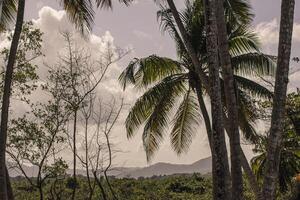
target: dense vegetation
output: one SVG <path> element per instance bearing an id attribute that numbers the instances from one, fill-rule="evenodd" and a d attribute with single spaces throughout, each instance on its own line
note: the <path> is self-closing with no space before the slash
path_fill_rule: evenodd
<path id="1" fill-rule="evenodd" d="M 208 200 L 212 199 L 212 182 L 211 175 L 202 176 L 199 174 L 193 174 L 187 175 L 181 174 L 183 175 L 161 176 L 156 176 L 149 178 L 141 178 L 137 179 L 129 178 L 115 179 L 117 178 L 111 178 L 111 183 L 114 188 L 119 200 L 195 200 Z M 38 192 L 31 188 L 22 177 L 12 178 L 12 182 L 16 195 L 16 200 L 31 200 L 38 199 Z M 68 184 L 68 179 L 66 179 L 60 183 L 56 190 L 53 189 L 53 181 L 46 182 L 45 189 L 45 199 L 57 199 L 68 200 L 72 191 Z M 77 199 L 83 200 L 88 198 L 88 192 L 87 194 L 88 187 L 86 178 L 82 177 L 78 177 L 79 182 Z M 278 193 L 278 200 L 284 200 L 293 196 L 293 191 L 290 190 L 284 193 Z M 249 187 L 246 182 L 245 189 L 245 200 L 253 200 L 256 199 L 249 189 Z M 101 198 L 101 194 L 98 188 L 94 194 L 92 200 Z M 107 197 L 112 198 L 111 194 L 107 193 Z M 108 191 L 107 185 L 104 188 Z"/>

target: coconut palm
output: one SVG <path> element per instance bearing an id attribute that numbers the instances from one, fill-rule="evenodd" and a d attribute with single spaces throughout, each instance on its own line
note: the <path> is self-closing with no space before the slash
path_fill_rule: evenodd
<path id="1" fill-rule="evenodd" d="M 274 102 L 273 106 L 270 132 L 268 141 L 267 154 L 265 173 L 263 188 L 263 192 L 265 200 L 271 200 L 275 199 L 275 195 L 276 181 L 279 173 L 278 171 L 279 167 L 281 143 L 283 137 L 284 119 L 286 99 L 290 65 L 292 41 L 294 21 L 295 0 L 286 0 L 282 1 L 281 8 L 281 15 L 280 30 L 279 39 L 277 68 L 276 73 L 274 95 Z"/>
<path id="2" fill-rule="evenodd" d="M 162 29 L 169 32 L 176 42 L 179 61 L 154 55 L 144 58 L 138 59 L 134 59 L 123 72 L 120 77 L 121 84 L 125 87 L 129 84 L 133 84 L 137 89 L 146 91 L 136 102 L 132 108 L 127 118 L 126 123 L 127 134 L 130 139 L 139 127 L 145 124 L 144 128 L 143 137 L 147 158 L 150 159 L 158 148 L 160 143 L 164 137 L 164 133 L 169 122 L 172 122 L 173 128 L 171 132 L 172 147 L 179 154 L 187 151 L 194 135 L 195 125 L 200 122 L 201 111 L 207 130 L 209 141 L 211 136 L 210 120 L 201 93 L 208 94 L 206 87 L 202 87 L 200 80 L 183 43 L 180 38 L 171 12 L 167 9 L 163 9 L 157 14 L 161 20 Z M 238 87 L 239 109 L 239 124 L 246 138 L 254 142 L 257 134 L 252 126 L 256 118 L 255 108 L 250 97 L 254 96 L 264 98 L 271 98 L 272 94 L 269 90 L 253 81 L 244 77 L 243 75 L 254 76 L 257 74 L 264 75 L 272 75 L 274 71 L 274 65 L 273 58 L 260 52 L 256 35 L 248 30 L 246 26 L 232 23 L 232 27 L 229 33 L 230 38 L 229 42 L 235 74 L 236 83 Z M 187 31 L 189 39 L 195 50 L 202 65 L 202 69 L 207 75 L 207 59 L 205 41 L 203 12 L 201 4 L 188 4 L 185 12 L 181 13 L 181 17 Z M 174 117 L 171 109 L 177 106 L 180 99 L 181 103 Z M 252 173 L 249 166 L 250 173 Z"/>
<path id="3" fill-rule="evenodd" d="M 126 122 L 127 137 L 131 138 L 139 127 L 146 123 L 144 127 L 143 139 L 148 159 L 150 160 L 154 153 L 158 148 L 171 117 L 173 117 L 172 123 L 173 127 L 171 132 L 172 146 L 177 153 L 180 154 L 187 151 L 193 135 L 193 127 L 198 124 L 201 114 L 200 112 L 195 88 L 201 84 L 186 52 L 177 37 L 177 33 L 172 18 L 172 16 L 168 9 L 163 9 L 158 14 L 162 22 L 162 28 L 170 33 L 175 40 L 179 57 L 179 61 L 164 57 L 153 55 L 141 59 L 136 58 L 132 60 L 128 66 L 122 73 L 119 79 L 124 89 L 130 84 L 134 85 L 136 89 L 146 91 L 136 102 L 129 112 Z M 254 142 L 256 138 L 256 132 L 252 126 L 256 119 L 256 115 L 253 103 L 250 97 L 271 98 L 272 94 L 268 89 L 252 80 L 245 77 L 245 75 L 254 77 L 257 73 L 261 75 L 273 75 L 274 67 L 273 57 L 260 52 L 256 35 L 244 26 L 239 26 L 231 30 L 229 39 L 231 56 L 235 77 L 240 108 L 240 126 L 247 139 Z M 200 12 L 202 8 L 188 3 L 186 10 L 181 14 L 186 27 L 189 33 L 189 37 L 202 63 L 202 68 L 207 74 L 207 60 L 205 44 L 205 36 L 203 28 L 203 20 L 196 20 L 195 22 L 196 17 L 190 17 Z M 177 106 L 178 100 L 182 100 L 174 117 L 171 109 Z M 201 88 L 204 94 L 208 94 L 205 88 Z M 192 18 L 194 22 L 190 24 Z"/>

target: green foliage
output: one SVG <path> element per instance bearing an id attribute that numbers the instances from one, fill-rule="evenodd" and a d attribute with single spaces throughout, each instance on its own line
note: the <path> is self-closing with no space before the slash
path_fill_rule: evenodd
<path id="1" fill-rule="evenodd" d="M 30 95 L 37 87 L 38 76 L 36 72 L 37 66 L 31 62 L 42 55 L 41 48 L 42 36 L 42 32 L 38 29 L 34 27 L 32 22 L 27 22 L 23 24 L 23 29 L 21 34 L 17 52 L 15 65 L 14 68 L 12 94 L 20 99 L 28 102 L 28 99 L 26 99 L 26 95 Z M 8 58 L 9 53 L 9 49 L 6 47 L 1 50 L 0 54 L 3 59 L 2 67 L 0 73 L 0 87 L 1 89 L 0 94 L 2 94 L 4 79 L 6 63 Z M 12 38 L 12 33 L 8 32 L 8 41 L 11 42 Z"/>
<path id="2" fill-rule="evenodd" d="M 300 95 L 299 91 L 295 93 L 288 94 L 286 107 L 287 112 L 285 122 L 283 133 L 282 144 L 280 156 L 279 170 L 278 185 L 281 192 L 285 192 L 291 187 L 293 178 L 300 172 L 300 138 L 298 126 L 299 125 Z M 253 150 L 257 155 L 251 160 L 252 168 L 254 172 L 257 176 L 257 178 L 261 183 L 264 172 L 266 161 L 267 141 L 268 137 L 268 133 L 265 135 L 260 136 Z M 265 102 L 261 105 L 263 105 L 264 109 L 272 109 L 272 102 Z M 270 116 L 265 116 L 270 118 Z"/>
<path id="3" fill-rule="evenodd" d="M 125 178 L 119 179 L 110 177 L 110 181 L 114 189 L 119 200 L 212 200 L 212 180 L 210 175 L 202 176 L 199 174 L 190 174 L 186 175 L 182 174 L 183 175 L 161 176 L 154 176 L 150 178 L 145 178 L 141 177 L 137 179 L 129 178 Z M 56 200 L 60 199 L 69 200 L 71 196 L 72 190 L 68 188 L 69 177 L 58 182 L 54 179 L 50 179 L 46 182 L 44 187 L 45 199 L 49 199 Z M 29 186 L 22 177 L 17 177 L 12 179 L 12 183 L 16 196 L 16 200 L 34 200 L 38 199 L 38 195 L 37 191 Z M 88 189 L 87 178 L 79 176 L 77 179 L 78 185 L 76 200 L 83 200 L 88 198 Z M 245 178 L 244 195 L 246 200 L 255 200 L 255 196 L 252 192 L 246 179 Z M 290 190 L 285 193 L 278 193 L 277 200 L 285 200 L 292 195 L 292 191 Z M 96 187 L 92 200 L 97 200 L 101 199 L 100 189 Z M 103 187 L 108 196 L 108 200 L 112 199 L 107 186 L 103 180 Z M 56 188 L 54 191 L 54 184 Z"/>

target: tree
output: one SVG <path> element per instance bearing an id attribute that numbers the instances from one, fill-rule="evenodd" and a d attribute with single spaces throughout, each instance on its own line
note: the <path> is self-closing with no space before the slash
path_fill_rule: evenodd
<path id="1" fill-rule="evenodd" d="M 267 156 L 263 188 L 263 192 L 265 200 L 271 200 L 275 199 L 275 193 L 276 181 L 278 176 L 278 172 L 280 163 L 280 151 L 282 144 L 282 140 L 284 119 L 288 79 L 292 37 L 293 27 L 295 0 L 286 0 L 282 2 L 281 9 L 281 13 L 280 32 L 279 36 L 278 57 L 276 74 L 274 95 L 270 134 L 268 139 Z"/>
<path id="2" fill-rule="evenodd" d="M 210 12 L 216 12 L 217 33 L 218 37 L 218 44 L 220 64 L 222 69 L 222 76 L 224 83 L 224 91 L 226 103 L 228 122 L 228 128 L 226 131 L 231 135 L 230 140 L 231 173 L 232 184 L 231 188 L 231 199 L 235 199 L 238 200 L 243 199 L 243 181 L 241 163 L 241 157 L 239 149 L 240 145 L 239 121 L 238 110 L 238 106 L 236 91 L 235 87 L 233 70 L 231 60 L 229 49 L 228 34 L 227 25 L 225 17 L 224 0 L 216 0 L 216 9 Z M 211 5 L 206 6 L 214 7 L 215 5 L 211 4 Z"/>
<path id="3" fill-rule="evenodd" d="M 41 39 L 42 33 L 37 29 L 33 28 L 31 21 L 24 24 L 24 26 L 20 38 L 20 42 L 19 47 L 17 51 L 16 62 L 14 68 L 12 84 L 13 84 L 12 90 L 11 92 L 14 100 L 22 101 L 28 103 L 27 96 L 31 94 L 37 87 L 36 82 L 38 79 L 38 75 L 36 74 L 36 70 L 37 66 L 32 64 L 31 62 L 42 55 L 41 50 Z M 1 88 L 0 93 L 2 99 L 3 92 L 3 88 L 5 76 L 5 68 L 3 67 L 0 73 L 1 76 L 0 83 Z M 9 55 L 9 49 L 5 48 L 1 50 L 1 55 L 3 58 L 3 63 L 7 62 Z M 10 188 L 10 184 L 7 184 L 9 191 L 9 199 L 13 199 L 13 195 Z M 14 34 L 10 33 L 7 39 L 11 42 Z M 9 181 L 9 177 L 7 173 L 7 181 Z"/>
<path id="4" fill-rule="evenodd" d="M 144 95 L 138 99 L 128 116 L 126 122 L 128 137 L 132 137 L 136 129 L 144 123 L 147 119 L 153 115 L 164 115 L 156 118 L 164 119 L 164 126 L 162 126 L 159 133 L 152 131 L 143 131 L 149 134 L 148 138 L 154 141 L 147 145 L 146 152 L 150 158 L 158 147 L 164 136 L 165 125 L 169 123 L 173 117 L 172 123 L 174 128 L 171 133 L 171 137 L 173 149 L 179 154 L 188 150 L 194 134 L 195 126 L 200 120 L 199 105 L 206 126 L 209 142 L 211 137 L 210 122 L 206 107 L 204 103 L 202 94 L 209 94 L 209 92 L 197 76 L 197 72 L 191 63 L 190 58 L 178 34 L 172 14 L 168 9 L 164 9 L 158 13 L 162 23 L 162 29 L 169 32 L 176 42 L 179 61 L 175 61 L 169 58 L 160 57 L 155 55 L 140 59 L 136 58 L 129 64 L 120 77 L 122 86 L 125 87 L 130 83 L 134 84 L 137 89 L 147 90 Z M 265 55 L 260 52 L 256 36 L 244 26 L 231 22 L 229 33 L 230 37 L 230 48 L 238 91 L 240 107 L 239 114 L 239 124 L 246 138 L 254 142 L 256 133 L 251 125 L 255 120 L 256 116 L 254 102 L 250 101 L 252 97 L 265 98 L 271 98 L 272 93 L 262 86 L 242 76 L 273 75 L 274 67 L 275 66 L 271 56 Z M 184 23 L 184 27 L 188 34 L 189 41 L 193 41 L 193 47 L 202 63 L 201 69 L 205 71 L 207 64 L 205 44 L 206 37 L 203 27 L 204 22 L 203 17 L 203 7 L 201 3 L 196 2 L 193 4 L 187 4 L 186 10 L 181 15 Z M 255 183 L 255 179 L 245 157 L 244 156 L 244 163 L 243 167 L 247 169 L 247 174 Z M 169 108 L 173 108 L 177 101 L 182 101 L 175 117 L 169 112 Z M 146 124 L 145 129 L 151 130 L 151 126 L 155 126 L 163 120 L 155 120 L 156 123 Z"/>
<path id="5" fill-rule="evenodd" d="M 99 188 L 103 199 L 109 199 L 109 195 L 104 186 L 106 184 L 108 189 L 111 194 L 111 199 L 118 199 L 118 196 L 110 182 L 109 178 L 108 173 L 111 169 L 113 165 L 113 159 L 115 155 L 116 151 L 112 142 L 111 137 L 112 131 L 119 117 L 123 107 L 123 99 L 119 104 L 114 97 L 110 100 L 110 103 L 104 102 L 99 98 L 98 99 L 94 96 L 87 102 L 86 107 L 83 108 L 85 123 L 84 148 L 85 152 L 85 156 L 79 156 L 82 163 L 85 166 L 87 175 L 90 169 L 94 177 L 93 185 L 88 175 L 88 181 L 89 187 L 91 192 L 95 190 L 96 184 Z M 93 119 L 93 123 L 96 124 L 96 129 L 94 130 L 87 129 L 87 125 L 90 121 L 90 119 Z M 93 134 L 88 136 L 88 132 L 92 132 L 93 130 Z"/>
<path id="6" fill-rule="evenodd" d="M 296 134 L 295 130 L 291 129 L 286 126 L 284 132 L 281 150 L 280 154 L 279 169 L 279 175 L 276 181 L 276 186 L 279 185 L 280 192 L 285 193 L 292 185 L 292 181 L 295 176 L 300 172 L 300 161 L 299 163 L 300 157 L 299 153 L 300 143 L 300 137 Z M 257 175 L 257 179 L 262 182 L 266 165 L 266 157 L 267 143 L 268 135 L 264 136 L 261 136 L 261 138 L 255 146 L 254 151 L 257 155 L 251 159 L 251 164 L 255 174 Z"/>
<path id="7" fill-rule="evenodd" d="M 73 178 L 74 184 L 72 198 L 74 200 L 76 193 L 76 174 L 77 166 L 76 168 L 77 160 L 77 124 L 79 111 L 83 108 L 91 93 L 93 93 L 105 76 L 107 71 L 111 65 L 117 62 L 125 56 L 129 52 L 118 49 L 115 49 L 109 41 L 103 53 L 99 53 L 97 61 L 93 60 L 90 55 L 84 48 L 76 49 L 70 33 L 65 33 L 64 36 L 67 45 L 66 49 L 67 53 L 61 57 L 61 61 L 56 67 L 51 70 L 50 75 L 51 81 L 58 84 L 60 89 L 58 92 L 62 95 L 62 99 L 68 104 L 69 113 L 73 118 L 72 134 L 69 135 L 70 145 L 73 152 Z"/>
<path id="8" fill-rule="evenodd" d="M 279 172 L 280 172 L 276 182 L 276 190 L 279 185 L 280 192 L 284 193 L 288 190 L 290 185 L 292 188 L 292 179 L 300 172 L 299 154 L 300 140 L 298 132 L 299 117 L 300 103 L 300 95 L 299 91 L 287 94 L 286 108 L 286 112 L 284 117 L 283 138 L 282 142 L 282 146 L 280 150 Z M 253 151 L 258 155 L 252 158 L 251 163 L 254 170 L 260 183 L 264 182 L 263 181 L 263 175 L 266 165 L 266 155 L 268 141 L 269 131 L 267 131 L 267 134 L 261 135 L 258 140 Z M 264 101 L 260 103 L 262 112 L 261 111 L 261 116 L 262 120 L 267 121 L 271 121 L 271 112 L 273 103 L 270 101 Z"/>
<path id="9" fill-rule="evenodd" d="M 206 45 L 208 60 L 210 83 L 211 94 L 210 95 L 211 105 L 212 127 L 212 155 L 213 161 L 212 165 L 213 177 L 213 198 L 216 200 L 220 199 L 228 200 L 232 198 L 229 192 L 230 186 L 230 176 L 228 168 L 229 168 L 228 163 L 224 162 L 227 158 L 227 154 L 225 138 L 224 130 L 223 105 L 221 94 L 220 75 L 219 75 L 221 59 L 218 54 L 218 36 L 219 32 L 218 31 L 217 16 L 216 1 L 212 0 L 204 0 L 205 25 L 207 34 Z"/>
<path id="10" fill-rule="evenodd" d="M 23 21 L 25 5 L 25 1 L 19 0 L 16 24 L 9 59 L 8 58 L 7 70 L 5 76 L 5 83 L 3 97 L 1 118 L 0 137 L 0 187 L 2 188 L 6 184 L 5 165 L 5 150 L 6 146 L 7 130 L 9 104 L 9 99 L 11 91 L 11 86 L 13 70 L 19 38 L 21 33 Z M 82 0 L 70 1 L 62 1 L 63 6 L 70 18 L 80 30 L 83 35 L 86 30 L 91 30 L 93 22 L 94 15 L 91 1 Z M 14 10 L 14 0 L 0 1 L 0 11 L 1 25 L 2 27 L 6 26 L 6 21 L 12 20 L 13 16 L 12 14 Z M 101 5 L 106 5 L 111 6 L 111 0 L 96 0 L 98 7 Z M 7 189 L 0 189 L 0 198 L 7 199 Z M 126 4 L 132 0 L 122 0 L 122 2 Z"/>
<path id="11" fill-rule="evenodd" d="M 17 18 L 16 22 L 15 29 L 11 45 L 6 69 L 3 94 L 2 101 L 1 114 L 0 137 L 0 198 L 4 200 L 8 198 L 7 194 L 6 163 L 6 147 L 7 133 L 7 129 L 9 113 L 10 98 L 12 81 L 14 67 L 19 40 L 22 30 L 23 21 L 24 15 L 25 4 L 25 0 L 19 0 Z"/>
<path id="12" fill-rule="evenodd" d="M 45 104 L 32 104 L 32 108 L 31 112 L 23 116 L 13 120 L 9 131 L 9 140 L 7 152 L 10 157 L 16 164 L 16 168 L 21 171 L 32 188 L 36 188 L 39 192 L 40 200 L 46 199 L 44 197 L 43 187 L 47 179 L 57 177 L 62 169 L 66 170 L 68 165 L 60 158 L 55 158 L 53 163 L 49 162 L 51 156 L 62 150 L 57 145 L 61 146 L 65 141 L 65 126 L 68 119 L 67 113 L 65 109 L 66 105 L 58 95 Z M 29 164 L 37 167 L 38 171 L 35 179 L 31 179 L 23 168 L 24 168 L 24 164 Z"/>

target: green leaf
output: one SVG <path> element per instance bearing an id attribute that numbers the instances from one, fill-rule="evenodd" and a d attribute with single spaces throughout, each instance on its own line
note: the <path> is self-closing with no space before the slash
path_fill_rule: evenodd
<path id="1" fill-rule="evenodd" d="M 184 152 L 187 152 L 192 141 L 193 137 L 195 133 L 195 127 L 198 125 L 201 118 L 199 107 L 196 97 L 193 94 L 191 90 L 188 90 L 183 99 L 178 109 L 172 122 L 173 124 L 173 128 L 171 132 L 171 143 L 172 147 L 177 154 L 180 154 Z"/>

